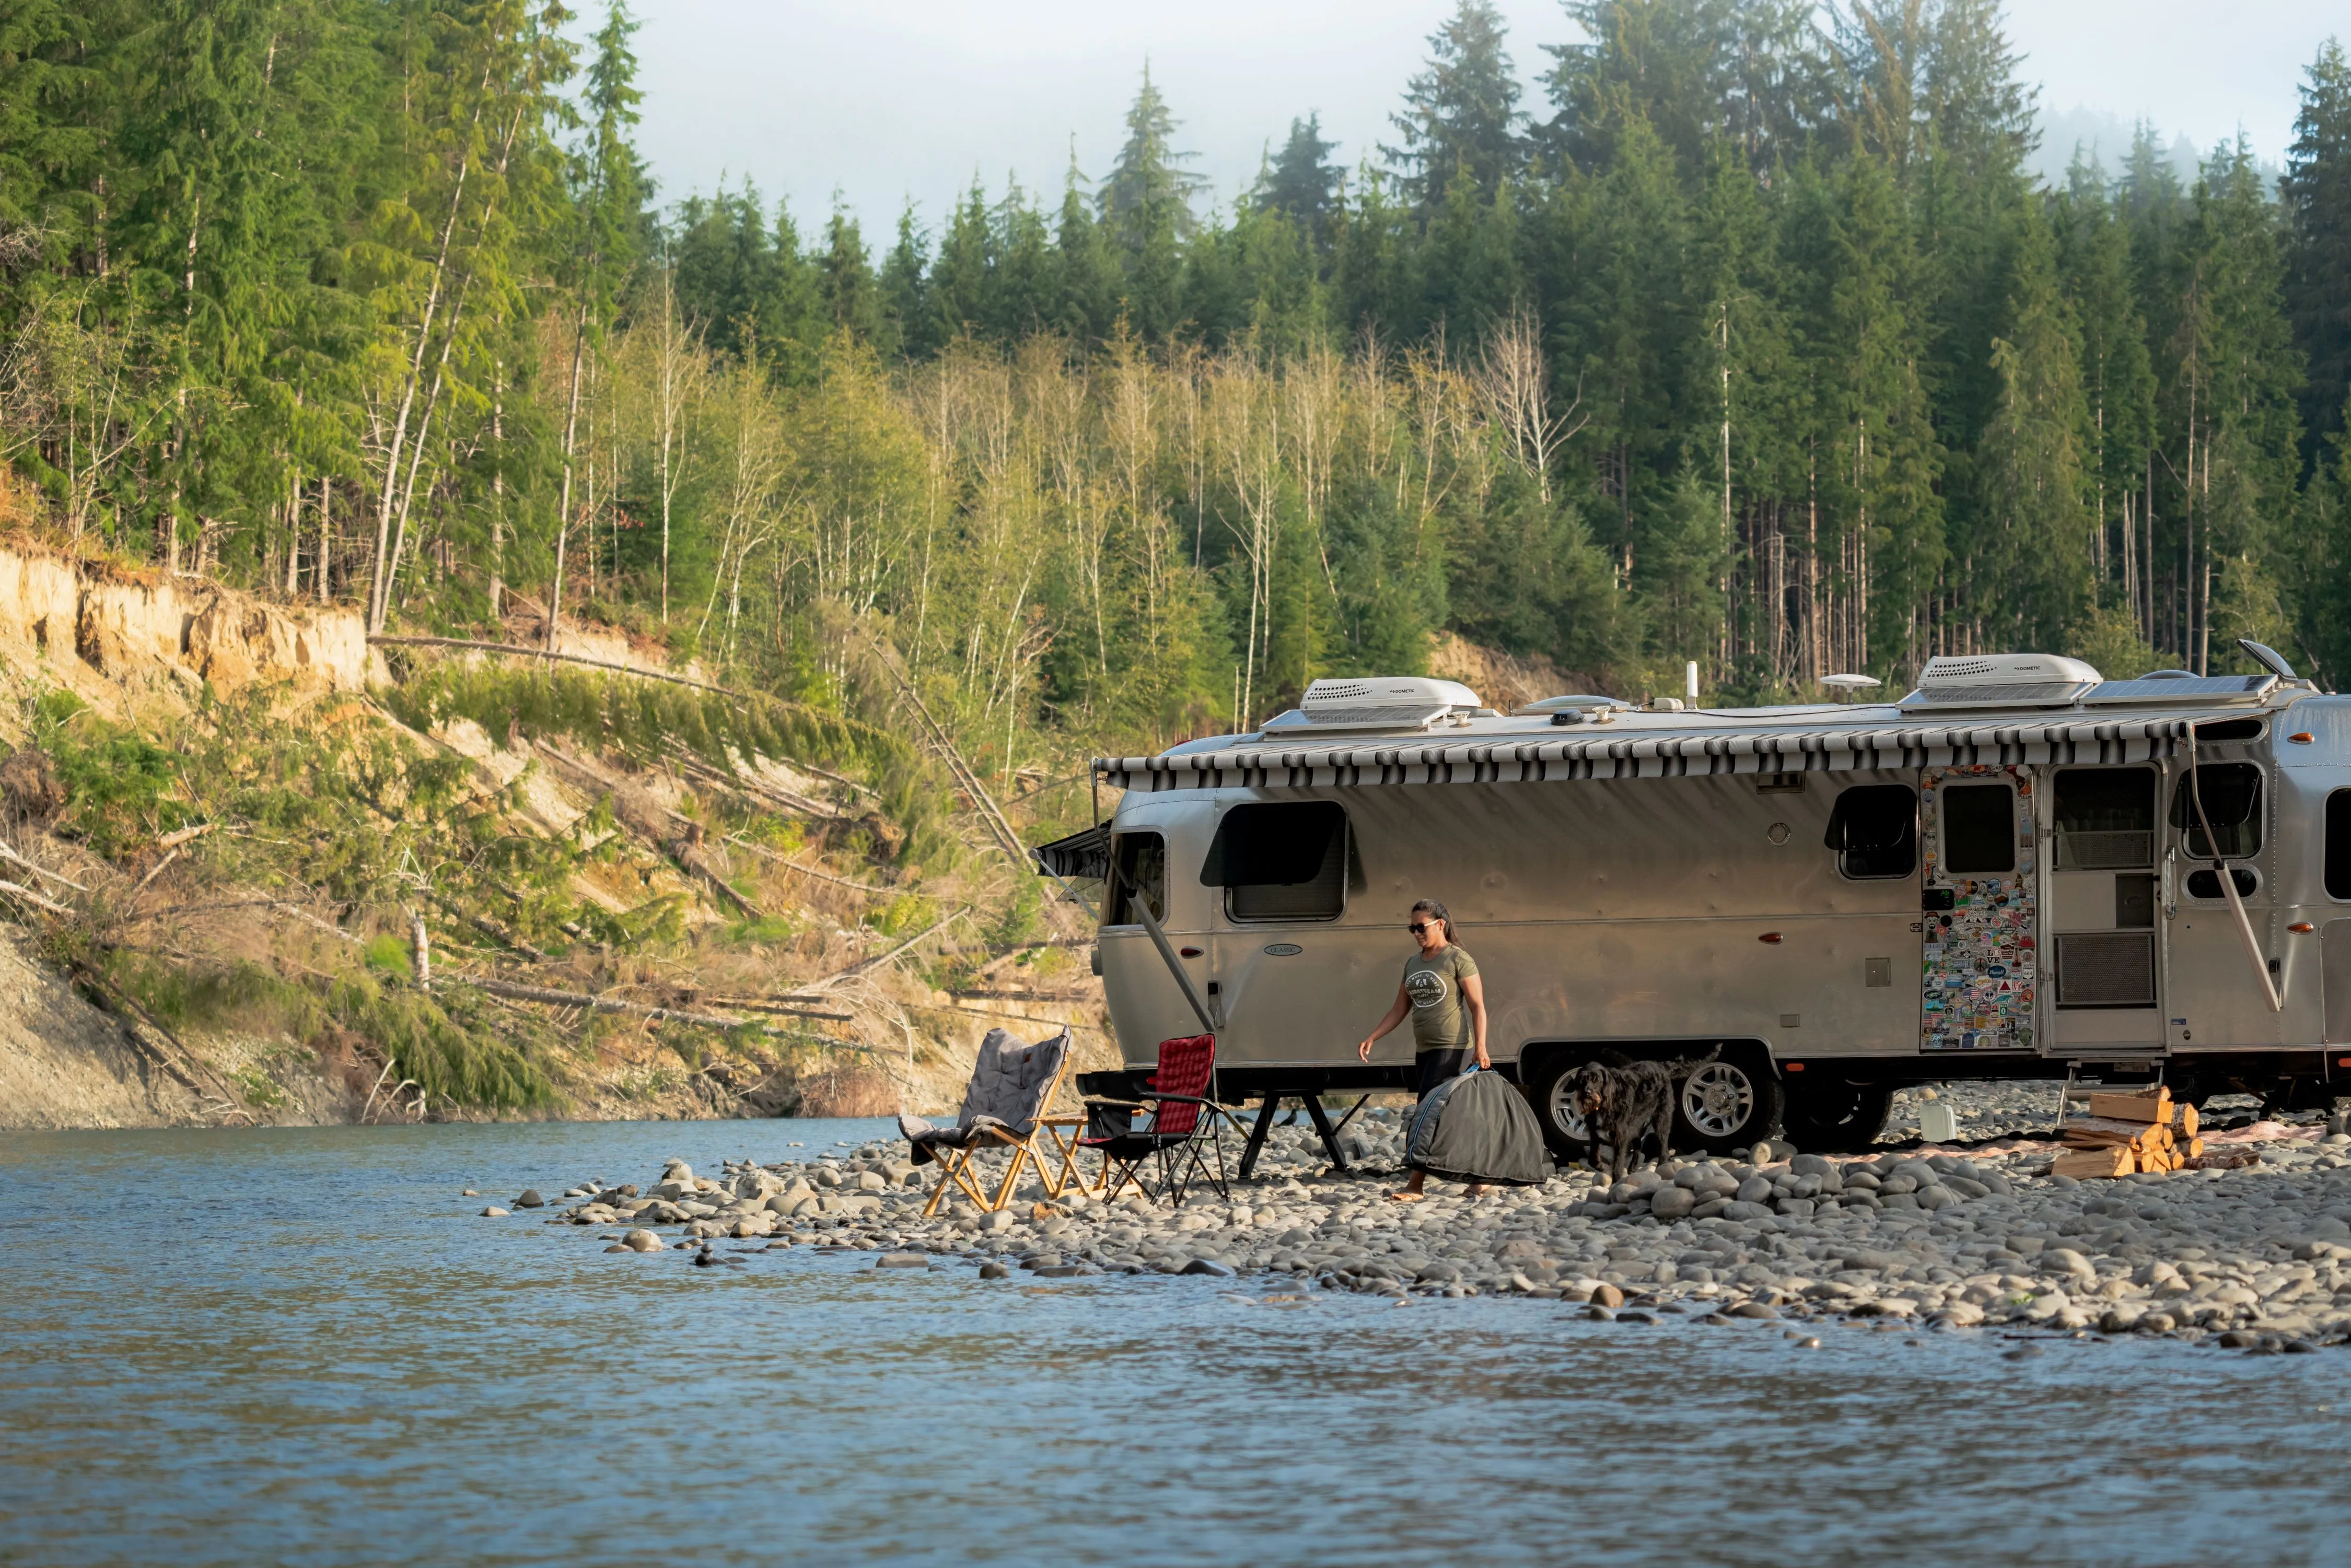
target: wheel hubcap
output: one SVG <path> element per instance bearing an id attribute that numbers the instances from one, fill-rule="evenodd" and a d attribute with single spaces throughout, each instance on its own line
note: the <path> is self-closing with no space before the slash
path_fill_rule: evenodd
<path id="1" fill-rule="evenodd" d="M 1549 1095 L 1549 1113 L 1552 1124 L 1569 1139 L 1578 1142 L 1588 1140 L 1589 1129 L 1574 1100 L 1570 1077 L 1562 1076 L 1553 1083 Z"/>
<path id="2" fill-rule="evenodd" d="M 1755 1102 L 1755 1092 L 1746 1074 L 1729 1062 L 1717 1061 L 1701 1065 L 1686 1079 L 1681 1092 L 1681 1105 L 1685 1118 L 1694 1129 L 1707 1137 L 1724 1137 L 1739 1133 L 1751 1118 Z"/>

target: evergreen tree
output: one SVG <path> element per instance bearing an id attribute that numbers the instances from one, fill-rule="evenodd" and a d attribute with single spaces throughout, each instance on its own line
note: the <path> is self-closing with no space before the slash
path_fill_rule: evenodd
<path id="1" fill-rule="evenodd" d="M 2146 471 L 2154 436 L 2154 381 L 2143 316 L 2134 285 L 2127 230 L 2108 197 L 2102 172 L 2077 157 L 2066 190 L 2053 204 L 2063 288 L 2074 307 L 2082 351 L 2080 379 L 2092 430 L 2089 500 L 2094 518 L 2094 545 L 2107 603 L 2119 602 L 2143 628 L 2147 589 Z"/>
<path id="2" fill-rule="evenodd" d="M 827 224 L 825 250 L 816 264 L 825 316 L 831 330 L 846 330 L 869 342 L 879 344 L 883 328 L 883 300 L 857 222 L 836 205 Z"/>
<path id="3" fill-rule="evenodd" d="M 986 331 L 991 321 L 993 300 L 994 235 L 984 193 L 976 173 L 973 184 L 955 210 L 928 279 L 935 337 L 943 344 L 962 335 Z"/>
<path id="4" fill-rule="evenodd" d="M 2300 401 L 2308 461 L 2316 463 L 2326 437 L 2338 429 L 2346 399 L 2351 399 L 2351 66 L 2338 40 L 2330 37 L 2306 73 L 2296 131 L 2279 191 L 2287 223 L 2287 303 L 2296 344 L 2305 359 L 2307 380 Z"/>
<path id="5" fill-rule="evenodd" d="M 1813 7 L 1801 0 L 1567 0 L 1564 8 L 1588 41 L 1543 47 L 1553 61 L 1543 83 L 1556 112 L 1537 137 L 1549 155 L 1593 171 L 1604 166 L 1612 154 L 1614 127 L 1633 114 L 1646 120 L 1672 148 L 1685 169 L 1703 168 L 1716 138 L 1730 139 L 1755 172 L 1766 172 L 1782 149 L 1792 149 L 1813 124 L 1819 98 L 1812 42 Z"/>
<path id="6" fill-rule="evenodd" d="M 994 266 L 987 320 L 990 332 L 1001 341 L 1015 341 L 1049 328 L 1059 313 L 1061 293 L 1059 261 L 1046 220 L 1014 180 L 1008 181 L 1004 199 L 992 214 Z"/>
<path id="7" fill-rule="evenodd" d="M 1979 469 L 1982 487 L 1974 583 L 1980 612 L 1999 625 L 2001 639 L 2018 647 L 2065 647 L 2085 630 L 2094 606 L 2093 549 L 2096 528 L 2088 504 L 2096 453 L 2089 407 L 2082 392 L 2079 341 L 2059 284 L 2054 246 L 2045 224 L 2029 214 L 2019 246 L 2007 321 L 1992 343 L 1992 361 L 2001 387 L 1997 409 L 1986 434 Z"/>
<path id="8" fill-rule="evenodd" d="M 883 329 L 877 338 L 877 345 L 886 356 L 926 357 L 939 347 L 935 333 L 935 316 L 931 308 L 927 274 L 929 265 L 928 240 L 911 201 L 901 211 L 894 242 L 883 264 L 878 283 Z"/>
<path id="9" fill-rule="evenodd" d="M 1065 177 L 1065 187 L 1054 239 L 1060 297 L 1050 324 L 1076 343 L 1086 345 L 1101 344 L 1112 336 L 1120 310 L 1124 281 L 1102 225 L 1096 222 L 1086 203 L 1074 157 Z"/>
<path id="10" fill-rule="evenodd" d="M 1270 159 L 1259 182 L 1255 201 L 1261 208 L 1288 214 L 1298 222 L 1318 247 L 1327 244 L 1330 220 L 1343 182 L 1343 169 L 1326 160 L 1336 145 L 1321 135 L 1318 110 L 1302 120 L 1293 119 L 1283 148 Z"/>
<path id="11" fill-rule="evenodd" d="M 1176 150 L 1172 140 L 1178 126 L 1145 65 L 1140 89 L 1125 118 L 1126 138 L 1098 197 L 1102 221 L 1121 259 L 1126 285 L 1125 303 L 1132 320 L 1147 339 L 1157 340 L 1173 331 L 1179 319 L 1182 260 L 1181 245 L 1194 226 L 1190 200 L 1203 181 L 1181 165 L 1196 154 Z"/>
<path id="12" fill-rule="evenodd" d="M 1520 89 L 1508 48 L 1506 26 L 1491 0 L 1458 0 L 1455 13 L 1430 37 L 1426 68 L 1407 84 L 1405 111 L 1390 118 L 1401 136 L 1401 146 L 1381 150 L 1397 173 L 1402 196 L 1426 215 L 1441 208 L 1451 183 L 1464 177 L 1489 193 L 1515 179 L 1525 162 L 1524 115 L 1518 106 Z"/>
<path id="13" fill-rule="evenodd" d="M 780 203 L 770 224 L 756 189 L 747 181 L 737 191 L 682 202 L 669 251 L 675 294 L 682 313 L 702 328 L 711 347 L 740 361 L 755 356 L 787 382 L 803 380 L 813 371 L 815 349 L 827 332 L 830 314 L 818 268 L 801 251 L 795 223 Z"/>

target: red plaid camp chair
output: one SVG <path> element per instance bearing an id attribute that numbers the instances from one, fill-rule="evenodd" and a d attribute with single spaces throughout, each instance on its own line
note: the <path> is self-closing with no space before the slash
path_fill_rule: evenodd
<path id="1" fill-rule="evenodd" d="M 1221 1155 L 1220 1131 L 1230 1113 L 1207 1095 L 1213 1082 L 1215 1039 L 1210 1035 L 1166 1040 L 1160 1044 L 1156 1067 L 1137 1100 L 1088 1098 L 1089 1129 L 1074 1146 L 1100 1151 L 1105 1160 L 1102 1197 L 1113 1199 L 1128 1182 L 1150 1199 L 1164 1197 L 1180 1207 L 1193 1180 L 1205 1177 L 1229 1201 Z M 1144 1165 L 1156 1160 L 1161 1180 L 1155 1193 L 1141 1173 Z M 1143 1129 L 1132 1127 L 1134 1113 L 1146 1109 L 1152 1113 Z"/>

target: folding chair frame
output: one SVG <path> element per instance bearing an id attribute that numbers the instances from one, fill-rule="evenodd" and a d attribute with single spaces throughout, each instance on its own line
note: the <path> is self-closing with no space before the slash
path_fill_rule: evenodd
<path id="1" fill-rule="evenodd" d="M 1106 1145 L 1096 1145 L 1104 1160 L 1101 1198 L 1110 1202 L 1130 1182 L 1149 1202 L 1166 1197 L 1174 1207 L 1182 1207 L 1196 1178 L 1206 1177 L 1222 1197 L 1230 1201 L 1229 1184 L 1222 1159 L 1221 1136 L 1224 1122 L 1239 1123 L 1223 1104 L 1202 1096 L 1146 1094 L 1136 1101 L 1089 1099 L 1089 1107 L 1134 1112 L 1166 1103 L 1187 1103 L 1201 1107 L 1201 1119 L 1187 1134 L 1158 1143 L 1130 1156 L 1114 1155 Z M 1157 1193 L 1141 1175 L 1142 1166 L 1156 1158 L 1161 1179 Z M 1201 1149 L 1204 1142 L 1214 1157 L 1214 1170 Z"/>
<path id="2" fill-rule="evenodd" d="M 1008 1125 L 992 1123 L 976 1129 L 974 1141 L 962 1146 L 932 1150 L 945 1175 L 923 1210 L 926 1218 L 935 1215 L 953 1186 L 961 1188 L 983 1212 L 995 1212 L 1007 1207 L 1025 1168 L 1032 1160 L 1050 1197 L 1060 1198 L 1073 1180 L 1079 1182 L 1078 1191 L 1091 1192 L 1077 1176 L 1074 1156 L 1079 1133 L 1085 1122 L 1083 1113 L 1052 1113 L 1051 1107 L 1071 1078 L 1074 1050 L 1066 1051 L 1054 1079 L 1039 1103 L 1042 1112 L 1026 1136 L 1017 1135 Z M 979 1152 L 1007 1146 L 1013 1151 L 1008 1169 L 991 1196 L 976 1184 L 973 1159 Z M 1058 1129 L 1072 1128 L 1066 1144 Z"/>

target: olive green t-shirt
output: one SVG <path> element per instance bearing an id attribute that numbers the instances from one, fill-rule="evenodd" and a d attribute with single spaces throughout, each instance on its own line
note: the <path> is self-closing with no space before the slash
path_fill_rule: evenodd
<path id="1" fill-rule="evenodd" d="M 1461 995 L 1461 982 L 1479 973 L 1474 959 L 1460 946 L 1449 944 L 1432 957 L 1416 952 L 1405 964 L 1403 986 L 1412 1008 L 1411 1018 L 1416 1052 L 1467 1048 L 1474 1042 L 1470 1019 Z"/>

